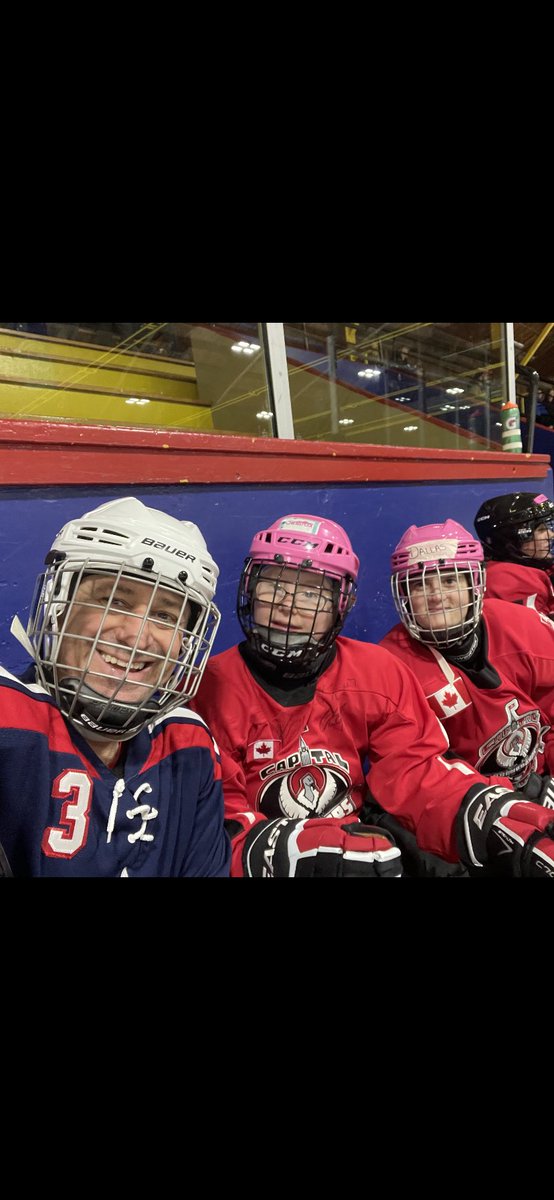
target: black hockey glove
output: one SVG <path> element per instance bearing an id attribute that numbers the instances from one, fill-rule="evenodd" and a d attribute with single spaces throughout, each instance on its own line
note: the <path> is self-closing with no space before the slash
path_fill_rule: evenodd
<path id="1" fill-rule="evenodd" d="M 414 834 L 401 825 L 398 820 L 379 806 L 372 796 L 369 794 L 360 812 L 360 820 L 368 825 L 378 826 L 380 830 L 393 838 L 401 853 L 403 873 L 406 877 L 426 877 L 469 878 L 469 872 L 462 862 L 449 862 L 428 851 L 423 851 L 418 845 Z"/>
<path id="2" fill-rule="evenodd" d="M 298 821 L 283 819 L 258 824 L 246 840 L 243 853 L 244 875 L 251 877 L 352 877 L 401 877 L 402 871 L 400 851 L 391 836 L 376 827 L 366 826 L 354 821 L 345 823 L 343 818 L 314 818 Z"/>
<path id="3" fill-rule="evenodd" d="M 3 848 L 0 843 L 0 878 L 13 877 L 13 874 L 10 867 L 7 857 Z"/>
<path id="4" fill-rule="evenodd" d="M 541 776 L 533 772 L 522 790 L 526 798 L 535 802 L 544 807 L 554 809 L 554 778 L 550 775 L 545 774 Z"/>
<path id="5" fill-rule="evenodd" d="M 554 812 L 528 799 L 520 792 L 510 791 L 499 786 L 490 788 L 475 784 L 467 793 L 458 815 L 456 830 L 460 857 L 472 875 L 535 877 L 554 877 Z"/>

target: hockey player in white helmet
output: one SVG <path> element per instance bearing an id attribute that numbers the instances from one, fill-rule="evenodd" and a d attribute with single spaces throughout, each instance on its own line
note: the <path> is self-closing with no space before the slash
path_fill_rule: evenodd
<path id="1" fill-rule="evenodd" d="M 138 876 L 143 875 L 229 875 L 229 843 L 224 831 L 219 763 L 214 743 L 203 722 L 185 706 L 197 690 L 221 619 L 214 598 L 219 571 L 196 524 L 150 508 L 131 496 L 111 501 L 65 524 L 53 542 L 38 580 L 26 630 L 16 617 L 11 630 L 35 661 L 21 680 L 2 672 L 0 679 L 0 728 L 4 726 L 0 754 L 0 840 L 14 875 Z"/>
<path id="2" fill-rule="evenodd" d="M 445 760 L 448 741 L 414 674 L 384 648 L 343 636 L 343 629 L 356 598 L 359 562 L 344 528 L 328 517 L 293 512 L 264 526 L 252 539 L 239 582 L 237 610 L 245 641 L 211 658 L 192 704 L 206 718 L 222 751 L 227 826 L 233 841 L 232 875 L 256 877 L 398 877 L 402 872 L 398 845 L 390 830 L 376 827 L 366 812 L 369 788 L 383 810 L 389 811 L 427 854 L 427 874 L 461 873 L 471 856 L 481 873 L 496 870 L 487 831 L 467 841 L 462 814 L 470 811 L 470 822 L 479 797 L 494 788 L 510 800 L 515 792 L 502 775 L 490 778 L 464 763 Z M 537 871 L 533 847 L 526 841 L 529 855 L 506 855 L 501 866 L 508 873 Z M 533 810 L 527 826 L 521 825 L 524 840 L 550 824 L 544 809 L 523 803 L 518 807 Z M 542 863 L 550 856 L 554 875 L 554 841 L 545 836 Z"/>

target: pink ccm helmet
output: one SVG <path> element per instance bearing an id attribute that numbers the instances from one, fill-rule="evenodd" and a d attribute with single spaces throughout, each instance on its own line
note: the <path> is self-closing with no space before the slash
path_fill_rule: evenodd
<path id="1" fill-rule="evenodd" d="M 259 657 L 294 674 L 306 674 L 334 642 L 355 602 L 359 561 L 343 528 L 330 519 L 309 514 L 294 514 L 284 516 L 254 535 L 239 583 L 237 603 L 237 615 L 248 643 Z M 276 583 L 284 572 L 286 585 L 294 599 L 301 594 L 300 572 L 307 570 L 321 574 L 320 595 L 322 588 L 333 595 L 332 606 L 333 620 L 329 629 L 321 636 L 312 635 L 318 612 L 314 610 L 312 628 L 300 634 L 284 628 L 272 629 L 273 603 L 270 607 L 268 625 L 260 625 L 254 622 L 254 605 L 256 586 L 269 567 L 273 568 L 271 574 Z M 297 571 L 296 581 L 290 574 L 295 567 Z"/>
<path id="2" fill-rule="evenodd" d="M 402 536 L 391 557 L 391 588 L 394 603 L 401 621 L 411 636 L 424 643 L 437 645 L 444 649 L 459 645 L 475 630 L 481 617 L 485 586 L 482 545 L 456 521 L 450 519 L 441 524 L 432 524 L 418 527 L 413 524 Z M 448 610 L 444 606 L 443 575 L 456 576 L 449 590 L 449 602 L 453 603 L 452 588 L 469 585 L 470 604 L 461 622 L 450 626 L 434 622 L 436 627 L 425 628 L 417 622 L 413 612 L 413 584 L 434 580 L 438 581 L 443 613 Z M 435 601 L 433 612 L 440 616 L 440 602 Z"/>

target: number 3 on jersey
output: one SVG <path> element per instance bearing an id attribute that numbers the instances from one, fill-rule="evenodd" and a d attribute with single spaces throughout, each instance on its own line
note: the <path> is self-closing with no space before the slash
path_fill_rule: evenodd
<path id="1" fill-rule="evenodd" d="M 42 838 L 41 847 L 44 854 L 51 857 L 71 858 L 86 843 L 90 816 L 90 806 L 93 784 L 87 772 L 79 770 L 65 770 L 53 781 L 52 796 L 62 802 L 59 825 L 47 827 Z"/>

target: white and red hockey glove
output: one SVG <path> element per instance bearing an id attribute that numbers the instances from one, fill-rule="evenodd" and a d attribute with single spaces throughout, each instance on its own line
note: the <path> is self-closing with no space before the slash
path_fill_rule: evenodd
<path id="1" fill-rule="evenodd" d="M 498 787 L 489 788 L 476 785 L 467 793 L 457 818 L 457 834 L 460 856 L 472 875 L 554 878 L 554 814 L 550 808 L 528 799 L 521 793 Z"/>
<path id="2" fill-rule="evenodd" d="M 257 825 L 246 840 L 243 852 L 244 875 L 251 877 L 346 877 L 357 878 L 370 877 L 402 877 L 401 854 L 392 836 L 377 827 L 367 826 L 354 821 L 345 823 L 344 818 L 313 818 L 299 821 L 284 819 L 263 822 Z"/>

